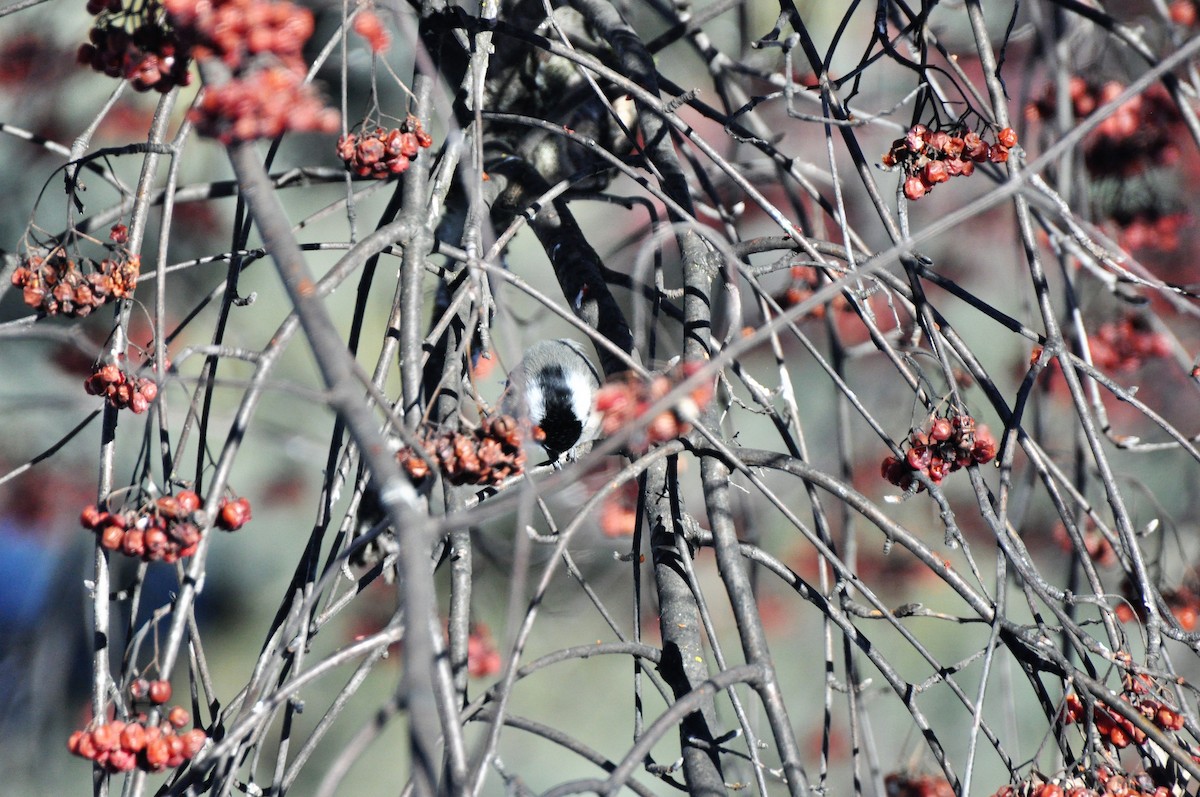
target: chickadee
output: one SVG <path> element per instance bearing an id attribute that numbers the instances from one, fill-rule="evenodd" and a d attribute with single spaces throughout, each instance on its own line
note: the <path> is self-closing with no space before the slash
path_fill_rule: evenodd
<path id="1" fill-rule="evenodd" d="M 564 453 L 574 454 L 577 447 L 596 438 L 600 425 L 600 418 L 594 411 L 595 398 L 600 385 L 599 374 L 579 343 L 569 339 L 557 339 L 538 342 L 528 349 L 524 357 L 508 374 L 507 385 L 499 403 L 501 411 L 529 423 L 535 430 L 535 437 L 553 461 Z"/>

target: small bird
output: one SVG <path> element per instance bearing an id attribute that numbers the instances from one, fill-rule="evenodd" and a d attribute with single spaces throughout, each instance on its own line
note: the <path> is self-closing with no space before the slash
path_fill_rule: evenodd
<path id="1" fill-rule="evenodd" d="M 600 386 L 600 375 L 580 344 L 569 339 L 539 341 L 529 348 L 523 358 L 508 374 L 506 387 L 500 401 L 500 411 L 530 423 L 535 438 L 554 462 L 564 453 L 573 459 L 578 447 L 595 439 L 600 427 L 600 417 L 594 412 L 596 394 Z"/>

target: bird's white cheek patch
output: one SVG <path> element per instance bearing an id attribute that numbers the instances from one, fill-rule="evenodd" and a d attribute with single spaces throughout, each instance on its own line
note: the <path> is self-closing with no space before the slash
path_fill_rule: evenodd
<path id="1" fill-rule="evenodd" d="M 568 385 L 572 399 L 572 407 L 575 417 L 582 422 L 591 415 L 596 390 L 587 375 L 581 372 L 571 372 L 568 377 Z"/>
<path id="2" fill-rule="evenodd" d="M 525 393 L 525 410 L 527 414 L 527 418 L 536 425 L 540 424 L 545 416 L 545 401 L 543 392 L 540 386 L 535 382 L 530 381 L 526 386 Z"/>

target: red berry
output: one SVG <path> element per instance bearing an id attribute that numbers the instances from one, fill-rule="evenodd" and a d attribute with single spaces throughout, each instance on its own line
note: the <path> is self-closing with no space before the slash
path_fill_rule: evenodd
<path id="1" fill-rule="evenodd" d="M 118 749 L 110 751 L 107 763 L 109 769 L 116 772 L 128 772 L 135 768 L 137 762 L 137 758 L 134 752 L 124 749 Z"/>
<path id="2" fill-rule="evenodd" d="M 941 442 L 949 439 L 953 431 L 951 423 L 945 418 L 936 418 L 931 426 L 929 435 L 930 439 L 936 442 Z"/>
<path id="3" fill-rule="evenodd" d="M 1010 127 L 1006 127 L 999 131 L 997 135 L 997 142 L 1002 146 L 1006 148 L 1011 148 L 1017 145 L 1018 138 L 1017 133 Z"/>
<path id="4" fill-rule="evenodd" d="M 131 557 L 140 558 L 145 554 L 145 550 L 144 532 L 139 529 L 135 528 L 127 531 L 124 534 L 121 547 L 122 552 Z"/>
<path id="5" fill-rule="evenodd" d="M 150 699 L 153 703 L 161 705 L 171 699 L 172 689 L 170 682 L 166 680 L 155 680 L 150 683 L 148 692 Z"/>
<path id="6" fill-rule="evenodd" d="M 146 729 L 142 724 L 134 722 L 127 724 L 121 735 L 121 745 L 124 749 L 134 753 L 140 752 L 145 747 L 147 742 Z"/>
<path id="7" fill-rule="evenodd" d="M 120 733 L 124 728 L 117 728 L 111 723 L 105 723 L 97 726 L 92 732 L 92 739 L 97 751 L 110 751 L 120 748 Z"/>
<path id="8" fill-rule="evenodd" d="M 176 728 L 181 729 L 190 723 L 191 719 L 190 713 L 181 706 L 175 706 L 169 712 L 167 716 L 168 722 Z"/>
<path id="9" fill-rule="evenodd" d="M 945 162 L 936 160 L 928 163 L 924 168 L 922 174 L 924 182 L 931 185 L 947 181 L 950 177 Z"/>
<path id="10" fill-rule="evenodd" d="M 94 505 L 88 505 L 83 510 L 81 514 L 81 523 L 85 529 L 93 529 L 98 525 L 106 514 L 100 510 Z"/>
<path id="11" fill-rule="evenodd" d="M 185 754 L 188 759 L 193 758 L 203 747 L 207 739 L 207 735 L 205 731 L 199 728 L 195 728 L 180 735 L 184 744 Z"/>
<path id="12" fill-rule="evenodd" d="M 170 756 L 170 750 L 169 745 L 166 739 L 160 737 L 148 742 L 143 752 L 148 769 L 154 771 L 164 768 Z"/>
<path id="13" fill-rule="evenodd" d="M 906 455 L 906 460 L 909 467 L 915 471 L 922 471 L 929 467 L 932 460 L 932 454 L 929 448 L 923 445 L 910 448 Z"/>
<path id="14" fill-rule="evenodd" d="M 372 52 L 379 53 L 387 50 L 390 43 L 390 37 L 375 12 L 371 10 L 362 10 L 355 18 L 353 25 L 353 30 L 367 41 Z"/>
<path id="15" fill-rule="evenodd" d="M 250 502 L 243 497 L 232 501 L 227 499 L 223 500 L 218 517 L 217 524 L 220 528 L 229 531 L 236 531 L 246 524 L 251 518 L 251 509 Z"/>
<path id="16" fill-rule="evenodd" d="M 903 187 L 904 194 L 907 199 L 914 202 L 924 196 L 927 190 L 923 181 L 919 177 L 911 176 L 905 180 Z"/>
<path id="17" fill-rule="evenodd" d="M 181 510 L 186 514 L 190 514 L 198 510 L 201 505 L 201 501 L 199 497 L 195 492 L 188 490 L 184 490 L 177 494 L 175 497 Z"/>
<path id="18" fill-rule="evenodd" d="M 125 533 L 124 530 L 114 524 L 106 526 L 100 534 L 100 545 L 106 549 L 114 551 L 121 547 Z"/>

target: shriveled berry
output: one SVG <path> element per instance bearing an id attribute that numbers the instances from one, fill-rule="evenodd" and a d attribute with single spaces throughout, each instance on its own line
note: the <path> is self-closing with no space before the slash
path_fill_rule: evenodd
<path id="1" fill-rule="evenodd" d="M 932 454 L 929 448 L 925 446 L 915 446 L 910 448 L 906 455 L 906 460 L 909 467 L 913 470 L 919 471 L 924 470 L 929 466 L 932 459 Z"/>
<path id="2" fill-rule="evenodd" d="M 1016 145 L 1018 141 L 1017 133 L 1010 127 L 1006 127 L 999 131 L 997 135 L 997 142 L 1004 147 L 1010 149 Z"/>
<path id="3" fill-rule="evenodd" d="M 911 176 L 904 181 L 903 187 L 903 191 L 906 198 L 911 201 L 916 201 L 925 195 L 927 191 L 925 184 L 919 177 Z"/>

